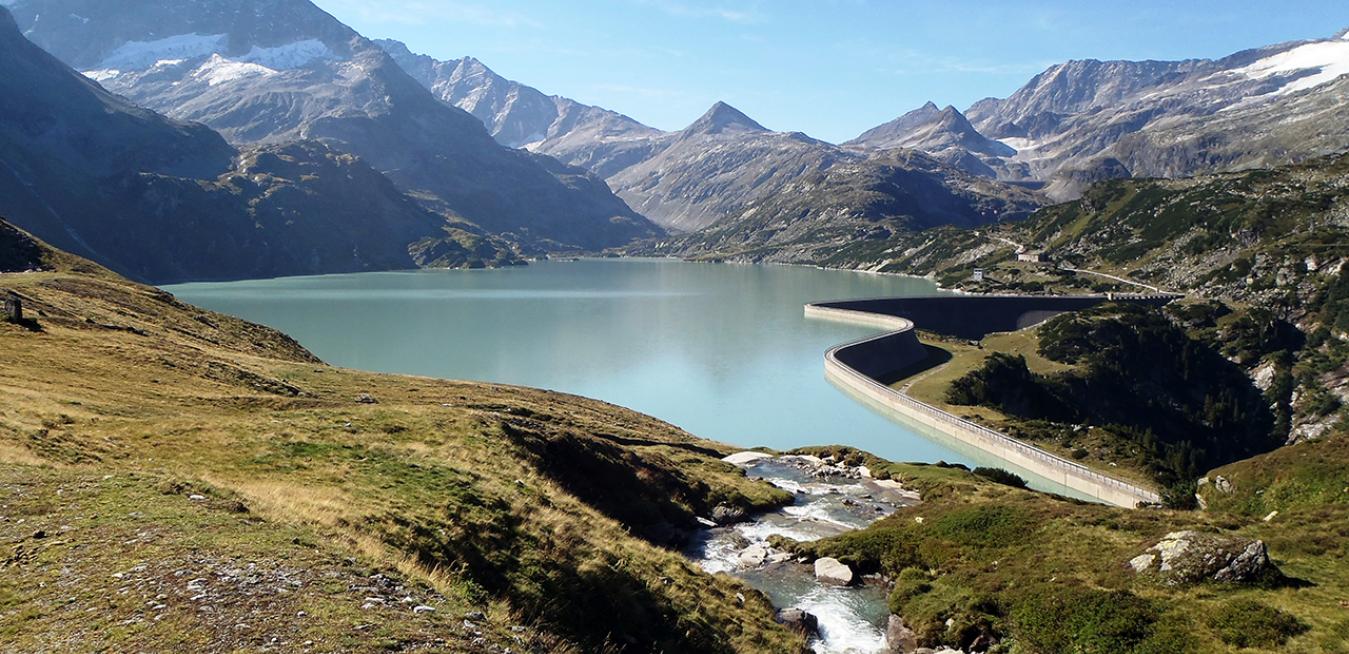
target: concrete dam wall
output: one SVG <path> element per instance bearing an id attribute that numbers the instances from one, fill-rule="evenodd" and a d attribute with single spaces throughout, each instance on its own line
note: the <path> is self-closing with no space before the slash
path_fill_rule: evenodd
<path id="1" fill-rule="evenodd" d="M 928 350 L 917 338 L 915 324 L 936 332 L 973 339 L 998 331 L 1010 331 L 1032 326 L 1059 314 L 1089 308 L 1107 301 L 1130 301 L 1159 307 L 1175 298 L 1160 295 L 1119 297 L 1093 296 L 965 296 L 864 300 L 813 304 L 805 306 L 805 316 L 891 330 L 884 334 L 831 348 L 825 355 L 825 373 L 830 380 L 872 402 L 1025 469 L 1106 503 L 1127 507 L 1161 501 L 1156 491 L 1099 473 L 1087 467 L 915 399 L 889 385 L 926 363 Z"/>
<path id="2" fill-rule="evenodd" d="M 1036 325 L 1060 314 L 1087 309 L 1111 301 L 1161 306 L 1173 300 L 1173 295 L 1121 295 L 1040 296 L 1002 295 L 975 295 L 905 298 L 887 298 L 818 303 L 811 305 L 818 308 L 837 309 L 904 318 L 918 325 L 919 329 L 976 341 L 991 333 L 1013 331 Z"/>

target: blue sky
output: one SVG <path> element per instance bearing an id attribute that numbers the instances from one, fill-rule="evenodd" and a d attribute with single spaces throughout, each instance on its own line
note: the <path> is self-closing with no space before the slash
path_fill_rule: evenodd
<path id="1" fill-rule="evenodd" d="M 1349 2 L 1342 0 L 997 1 L 817 0 L 316 0 L 317 4 L 367 36 L 398 38 L 415 50 L 443 59 L 472 55 L 503 75 L 551 93 L 614 109 L 661 129 L 681 129 L 718 100 L 727 101 L 771 129 L 801 131 L 826 140 L 840 142 L 930 100 L 963 109 L 978 98 L 1009 94 L 1046 66 L 1071 58 L 1173 59 L 1222 56 L 1242 49 L 1289 40 L 1328 37 L 1349 26 Z"/>

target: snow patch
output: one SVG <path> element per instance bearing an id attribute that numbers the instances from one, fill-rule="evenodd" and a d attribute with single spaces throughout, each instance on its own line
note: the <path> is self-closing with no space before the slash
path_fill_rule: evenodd
<path id="1" fill-rule="evenodd" d="M 250 77 L 264 77 L 278 74 L 277 70 L 255 63 L 231 60 L 215 54 L 192 73 L 192 77 L 200 81 L 205 81 L 210 87 Z"/>
<path id="2" fill-rule="evenodd" d="M 1316 71 L 1289 82 L 1273 93 L 1282 95 L 1316 87 L 1330 82 L 1349 73 L 1349 40 L 1343 39 L 1309 43 L 1259 60 L 1233 72 L 1255 79 L 1262 79 L 1277 75 Z"/>
<path id="3" fill-rule="evenodd" d="M 311 39 L 274 47 L 262 48 L 255 46 L 245 55 L 239 58 L 240 61 L 257 64 L 278 70 L 299 68 L 317 60 L 330 60 L 337 57 L 322 41 Z"/>
<path id="4" fill-rule="evenodd" d="M 71 19 L 79 21 L 84 24 L 88 24 L 90 19 L 73 13 L 69 14 L 69 16 Z"/>
<path id="5" fill-rule="evenodd" d="M 161 60 L 186 59 L 209 55 L 224 49 L 228 37 L 224 34 L 209 35 L 195 34 L 183 34 L 152 41 L 129 41 L 116 49 L 101 61 L 100 69 L 142 70 L 149 68 Z"/>
<path id="6" fill-rule="evenodd" d="M 122 71 L 115 69 L 98 69 L 94 70 L 83 71 L 82 74 L 86 77 L 92 80 L 100 83 L 118 77 Z"/>
<path id="7" fill-rule="evenodd" d="M 1019 152 L 1025 150 L 1032 150 L 1039 147 L 1041 143 L 1033 139 L 1021 137 L 1009 137 L 996 140 L 999 142 Z"/>

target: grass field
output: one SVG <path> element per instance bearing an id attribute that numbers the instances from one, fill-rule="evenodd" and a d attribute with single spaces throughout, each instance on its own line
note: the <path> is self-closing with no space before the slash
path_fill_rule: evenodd
<path id="1" fill-rule="evenodd" d="M 668 545 L 720 503 L 751 510 L 779 505 L 790 497 L 718 460 L 732 450 L 639 414 L 597 401 L 530 389 L 363 373 L 326 366 L 278 332 L 179 303 L 166 293 L 122 280 L 86 263 L 48 251 L 46 273 L 0 274 L 0 288 L 18 292 L 35 324 L 0 324 L 0 600 L 0 651 L 229 651 L 270 647 L 293 651 L 607 651 L 690 648 L 702 651 L 795 652 L 803 641 L 774 623 L 769 601 L 730 577 L 709 577 Z"/>

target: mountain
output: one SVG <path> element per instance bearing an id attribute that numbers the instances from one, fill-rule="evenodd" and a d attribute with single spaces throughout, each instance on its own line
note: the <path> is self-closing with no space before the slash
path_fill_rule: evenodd
<path id="1" fill-rule="evenodd" d="M 549 158 L 500 146 L 474 117 L 437 99 L 399 67 L 382 49 L 305 0 L 133 0 L 111 4 L 97 0 L 17 0 L 10 6 L 29 38 L 112 91 L 176 119 L 203 122 L 238 145 L 265 145 L 316 139 L 335 150 L 358 155 L 431 210 L 464 220 L 491 232 L 533 247 L 600 249 L 661 232 L 622 203 L 598 178 Z"/>
<path id="2" fill-rule="evenodd" d="M 850 234 L 862 223 L 892 219 L 909 226 L 953 223 L 972 224 L 1013 216 L 1034 205 L 1034 196 L 1024 190 L 976 180 L 931 158 L 900 150 L 876 156 L 839 147 L 796 132 L 772 132 L 728 104 L 718 102 L 687 128 L 660 139 L 653 156 L 610 177 L 608 182 L 629 204 L 661 224 L 677 231 L 710 230 L 709 240 L 738 246 L 818 232 L 834 221 L 827 231 Z M 702 252 L 708 240 L 681 238 L 664 243 L 691 246 L 690 254 Z"/>
<path id="3" fill-rule="evenodd" d="M 827 172 L 842 162 L 861 163 L 871 157 L 868 153 L 851 152 L 801 134 L 772 132 L 731 105 L 718 101 L 704 115 L 679 132 L 662 132 L 612 111 L 545 94 L 533 88 L 501 77 L 474 58 L 440 61 L 413 53 L 399 41 L 380 41 L 380 45 L 417 81 L 444 100 L 474 114 L 502 143 L 550 155 L 566 163 L 583 167 L 606 180 L 609 186 L 632 207 L 661 226 L 676 231 L 697 231 L 735 214 L 767 197 Z M 979 158 L 954 148 L 961 142 L 996 157 L 1011 152 L 1003 145 L 981 138 L 953 108 L 939 114 L 923 144 L 949 143 L 939 155 L 957 168 L 993 177 Z M 838 170 L 830 179 L 845 179 L 855 169 L 860 176 L 855 185 L 873 184 L 892 196 L 930 197 L 930 189 L 905 189 L 879 183 L 897 163 L 891 162 Z M 920 221 L 967 220 L 960 212 L 919 202 L 908 208 Z M 1022 190 L 1010 191 L 1022 201 L 1029 199 Z M 795 206 L 792 210 L 814 211 L 820 208 Z M 908 158 L 902 153 L 889 159 L 902 161 Z"/>
<path id="4" fill-rule="evenodd" d="M 411 76 L 443 101 L 463 109 L 478 118 L 498 141 L 504 145 L 550 155 L 567 164 L 582 167 L 602 178 L 607 178 L 622 169 L 650 156 L 655 143 L 664 133 L 619 113 L 559 96 L 547 95 L 531 87 L 502 77 L 473 57 L 444 61 L 411 52 L 401 41 L 379 40 L 378 44 Z"/>
<path id="5" fill-rule="evenodd" d="M 1342 35 L 1333 39 L 1293 42 L 1240 52 L 1218 60 L 1148 61 L 1071 61 L 1048 68 L 1006 99 L 988 98 L 975 103 L 965 112 L 967 122 L 949 107 L 943 119 L 933 104 L 866 132 L 849 145 L 874 149 L 898 146 L 918 148 L 968 171 L 1007 180 L 1044 183 L 1051 199 L 1073 199 L 1095 181 L 1127 177 L 1182 177 L 1201 173 L 1271 166 L 1343 151 L 1349 143 L 1349 119 L 1338 109 L 1349 91 L 1349 41 Z"/>
<path id="6" fill-rule="evenodd" d="M 867 131 L 843 145 L 878 150 L 901 148 L 921 150 L 949 164 L 971 173 L 992 177 L 997 176 L 992 166 L 1001 165 L 1001 159 L 1014 155 L 1016 151 L 1003 143 L 987 138 L 978 132 L 962 113 L 950 106 L 940 110 L 932 101 L 888 123 Z"/>
<path id="7" fill-rule="evenodd" d="M 515 258 L 509 247 L 494 243 L 467 225 L 456 227 L 413 202 L 364 162 L 313 142 L 258 147 L 239 152 L 206 126 L 176 121 L 130 104 L 74 71 L 21 36 L 8 11 L 0 7 L 0 50 L 7 68 L 0 80 L 0 214 L 63 247 L 95 259 L 127 275 L 158 282 L 409 268 L 419 265 L 468 265 L 472 259 L 501 263 Z"/>
<path id="8" fill-rule="evenodd" d="M 981 131 L 1019 150 L 1010 163 L 1024 165 L 1030 177 L 1051 181 L 1050 194 L 1062 198 L 1073 198 L 1091 181 L 1125 174 L 1137 177 L 1181 177 L 1199 173 L 1270 166 L 1342 151 L 1349 142 L 1349 120 L 1339 109 L 1349 88 L 1349 40 L 1339 38 L 1288 43 L 1245 51 L 1217 60 L 1123 62 L 1073 61 L 1050 68 L 1005 100 L 984 100 L 969 109 L 972 122 Z"/>
<path id="9" fill-rule="evenodd" d="M 608 179 L 610 186 L 633 207 L 665 227 L 681 231 L 692 231 L 706 227 L 768 194 L 782 190 L 803 176 L 819 173 L 852 156 L 835 147 L 800 134 L 771 132 L 729 105 L 719 101 L 684 130 L 658 138 L 650 157 L 616 173 Z"/>

